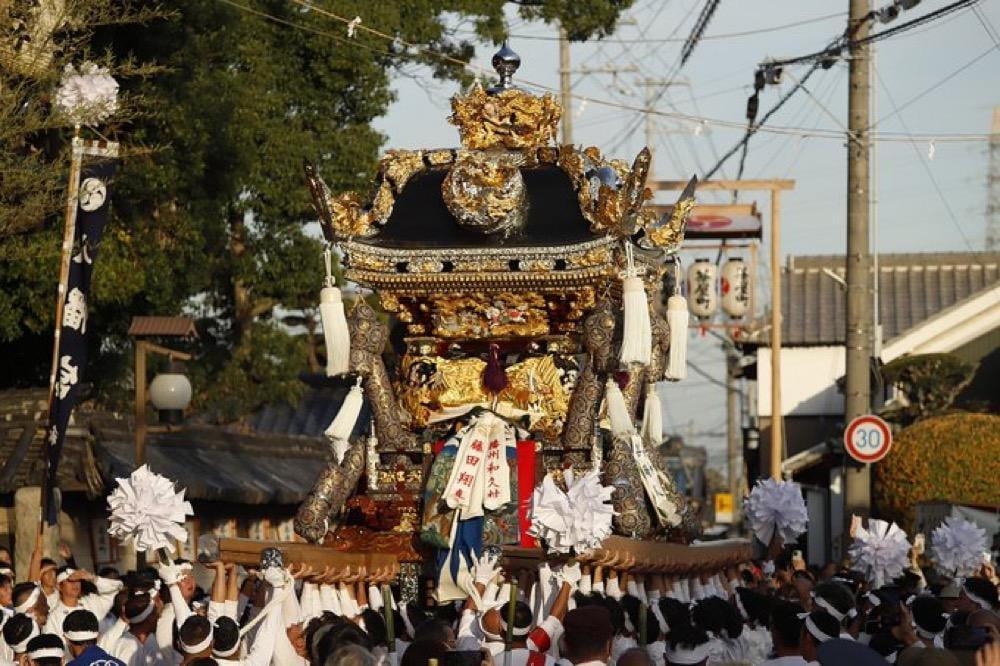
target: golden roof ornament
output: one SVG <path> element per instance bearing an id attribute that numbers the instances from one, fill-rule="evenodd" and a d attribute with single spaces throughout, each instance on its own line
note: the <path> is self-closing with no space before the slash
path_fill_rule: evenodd
<path id="1" fill-rule="evenodd" d="M 492 63 L 499 76 L 498 82 L 485 91 L 477 81 L 465 95 L 457 95 L 451 99 L 452 111 L 449 121 L 458 127 L 463 147 L 474 150 L 537 148 L 554 144 L 563 109 L 551 93 L 538 96 L 514 86 L 511 79 L 521 64 L 521 58 L 505 43 L 493 57 Z"/>

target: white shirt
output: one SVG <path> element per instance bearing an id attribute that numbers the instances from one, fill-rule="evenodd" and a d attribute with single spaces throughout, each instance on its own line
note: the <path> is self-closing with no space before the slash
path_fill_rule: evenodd
<path id="1" fill-rule="evenodd" d="M 631 637 L 623 636 L 615 636 L 612 647 L 611 657 L 609 663 L 613 665 L 616 664 L 621 655 L 630 649 L 637 647 L 638 645 L 635 639 Z"/>
<path id="2" fill-rule="evenodd" d="M 50 609 L 45 631 L 59 636 L 63 635 L 62 622 L 70 612 L 79 609 L 91 610 L 97 618 L 102 618 L 108 614 L 114 604 L 115 595 L 124 587 L 122 581 L 98 577 L 94 581 L 97 588 L 97 593 L 84 595 L 79 598 L 75 606 L 66 606 L 60 598 L 54 605 L 50 605 Z"/>

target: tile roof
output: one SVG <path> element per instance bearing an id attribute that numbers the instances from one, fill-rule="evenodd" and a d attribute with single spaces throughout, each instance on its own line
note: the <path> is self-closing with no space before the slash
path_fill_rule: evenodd
<path id="1" fill-rule="evenodd" d="M 944 310 L 997 283 L 1000 278 L 1000 252 L 973 253 L 880 254 L 879 287 L 879 310 L 883 341 L 887 342 Z M 845 278 L 845 258 L 841 255 L 789 257 L 787 266 L 782 269 L 783 321 L 782 344 L 788 346 L 840 345 L 844 343 L 846 323 L 845 293 L 842 283 L 832 275 Z"/>
<path id="2" fill-rule="evenodd" d="M 189 317 L 149 316 L 137 316 L 132 319 L 128 333 L 129 336 L 149 336 L 198 337 L 194 319 Z"/>

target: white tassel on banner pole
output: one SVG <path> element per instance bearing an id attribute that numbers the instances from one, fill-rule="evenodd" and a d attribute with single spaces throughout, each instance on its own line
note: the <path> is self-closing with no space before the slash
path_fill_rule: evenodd
<path id="1" fill-rule="evenodd" d="M 620 357 L 622 364 L 637 363 L 648 365 L 651 357 L 652 337 L 648 302 L 642 278 L 638 277 L 634 263 L 631 244 L 626 243 L 626 270 L 622 282 L 622 295 L 624 315 L 623 336 Z"/>
<path id="2" fill-rule="evenodd" d="M 324 432 L 331 443 L 338 463 L 341 463 L 350 445 L 350 437 L 361 411 L 363 404 L 363 394 L 361 386 L 361 378 L 359 377 L 356 383 L 350 390 L 344 400 L 336 416 Z"/>
<path id="3" fill-rule="evenodd" d="M 662 407 L 656 387 L 656 384 L 651 382 L 647 387 L 643 416 L 642 431 L 641 433 L 646 443 L 651 447 L 658 447 L 662 442 L 663 425 L 662 414 Z"/>
<path id="4" fill-rule="evenodd" d="M 326 372 L 327 376 L 333 376 L 346 373 L 349 367 L 350 339 L 341 291 L 336 285 L 332 272 L 332 255 L 329 248 L 324 251 L 324 258 L 326 274 L 320 300 L 320 311 L 323 328 L 327 359 Z"/>
<path id="5" fill-rule="evenodd" d="M 666 310 L 666 317 L 669 330 L 669 341 L 668 360 L 665 375 L 666 380 L 679 381 L 685 379 L 687 374 L 687 341 L 689 317 L 687 300 L 682 296 L 676 294 L 668 298 Z"/>
<path id="6" fill-rule="evenodd" d="M 617 437 L 630 437 L 635 434 L 635 427 L 630 416 L 624 396 L 615 379 L 608 379 L 606 385 L 606 409 L 612 433 Z"/>

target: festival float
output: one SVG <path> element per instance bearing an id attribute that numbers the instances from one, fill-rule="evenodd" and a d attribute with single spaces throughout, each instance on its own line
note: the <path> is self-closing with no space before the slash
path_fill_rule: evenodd
<path id="1" fill-rule="evenodd" d="M 748 541 L 699 544 L 700 523 L 655 450 L 663 434 L 656 382 L 683 379 L 689 305 L 679 293 L 660 294 L 666 271 L 681 272 L 676 256 L 694 200 L 694 178 L 669 214 L 659 217 L 647 204 L 651 196 L 645 185 L 652 154 L 645 148 L 630 163 L 602 155 L 598 149 L 555 144 L 562 108 L 551 94 L 536 95 L 513 85 L 520 58 L 505 45 L 492 59 L 499 80 L 487 89 L 478 84 L 452 99 L 450 122 L 458 127 L 459 148 L 390 151 L 381 158 L 373 195 L 331 193 L 314 167 L 306 164 L 306 177 L 327 240 L 340 259 L 345 279 L 372 293 L 346 308 L 327 253 L 327 277 L 320 298 L 330 380 L 351 387 L 327 432 L 332 454 L 294 520 L 297 534 L 331 554 L 400 564 L 405 590 L 423 576 L 434 576 L 439 601 L 465 596 L 456 581 L 483 550 L 500 549 L 507 570 L 573 556 L 633 571 L 705 576 L 751 556 Z M 231 559 L 252 561 L 266 545 L 223 540 L 222 549 Z"/>

